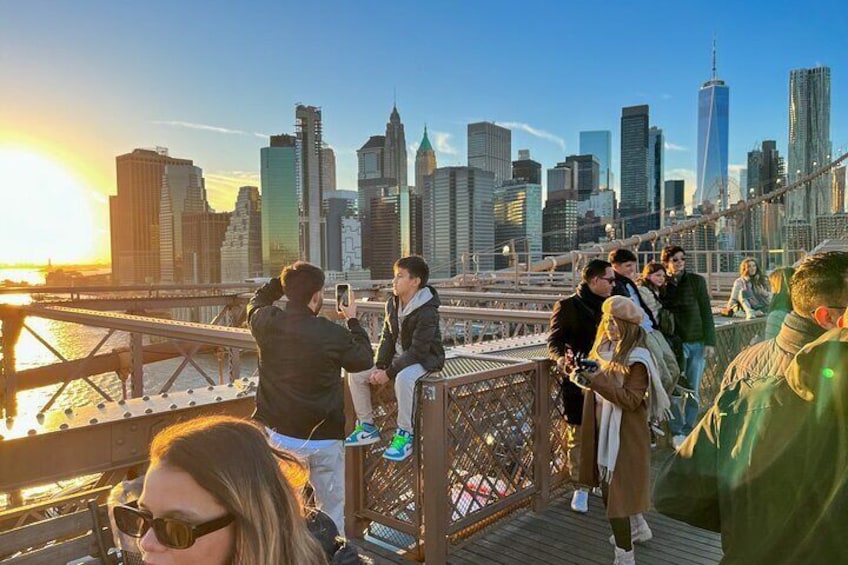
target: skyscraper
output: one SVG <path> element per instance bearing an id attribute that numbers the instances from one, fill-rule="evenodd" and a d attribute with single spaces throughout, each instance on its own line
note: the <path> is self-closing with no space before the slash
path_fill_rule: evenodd
<path id="1" fill-rule="evenodd" d="M 649 133 L 649 105 L 623 107 L 621 121 L 621 188 L 620 215 L 625 233 L 615 234 L 620 238 L 649 231 L 651 226 L 648 204 L 648 155 Z"/>
<path id="2" fill-rule="evenodd" d="M 845 207 L 846 193 L 846 168 L 844 165 L 834 168 L 833 172 L 832 187 L 832 209 L 833 213 L 841 213 L 846 211 Z"/>
<path id="3" fill-rule="evenodd" d="M 323 247 L 321 238 L 322 230 L 321 225 L 323 200 L 321 192 L 323 186 L 322 147 L 322 118 L 321 109 L 313 106 L 297 105 L 296 110 L 297 129 L 300 151 L 300 181 L 302 221 L 302 256 L 311 263 L 318 266 L 323 266 Z"/>
<path id="4" fill-rule="evenodd" d="M 323 170 L 322 179 L 323 184 L 322 189 L 322 193 L 336 190 L 336 160 L 334 151 L 332 147 L 325 145 L 322 149 L 322 166 Z"/>
<path id="5" fill-rule="evenodd" d="M 665 210 L 664 214 L 667 218 L 670 211 L 674 211 L 680 218 L 685 205 L 684 198 L 685 180 L 674 179 L 665 181 L 664 186 L 665 193 L 664 194 L 665 202 L 664 206 Z"/>
<path id="6" fill-rule="evenodd" d="M 353 191 L 339 190 L 324 193 L 325 203 L 327 258 L 327 269 L 335 271 L 341 271 L 345 270 L 343 258 L 344 245 L 343 234 L 345 218 L 353 218 L 358 220 L 356 213 L 357 192 Z"/>
<path id="7" fill-rule="evenodd" d="M 651 127 L 649 131 L 648 172 L 648 210 L 651 212 L 649 230 L 659 229 L 665 206 L 662 201 L 664 185 L 664 137 L 662 128 Z"/>
<path id="8" fill-rule="evenodd" d="M 394 184 L 397 188 L 398 202 L 399 233 L 400 243 L 400 256 L 407 256 L 411 254 L 412 242 L 413 238 L 411 220 L 410 198 L 408 180 L 407 151 L 406 147 L 404 126 L 402 122 L 396 105 L 392 109 L 389 121 L 386 126 L 384 158 L 384 173 L 386 177 L 394 179 Z"/>
<path id="9" fill-rule="evenodd" d="M 567 156 L 565 161 L 566 165 L 570 165 L 576 172 L 577 183 L 576 188 L 578 201 L 583 201 L 589 199 L 590 195 L 599 190 L 599 173 L 600 167 L 597 157 L 591 154 L 575 155 Z"/>
<path id="10" fill-rule="evenodd" d="M 182 227 L 183 215 L 203 212 L 208 209 L 202 171 L 199 167 L 188 165 L 166 165 L 162 180 L 159 208 L 160 230 L 160 281 L 166 283 L 183 282 Z"/>
<path id="11" fill-rule="evenodd" d="M 298 198 L 300 190 L 300 141 L 294 136 L 282 134 L 270 137 L 270 146 L 260 149 L 262 255 L 263 271 L 266 276 L 276 276 L 284 266 L 301 258 L 300 203 Z"/>
<path id="12" fill-rule="evenodd" d="M 430 210 L 425 216 L 431 221 L 424 228 L 424 242 L 425 256 L 430 264 L 432 277 L 451 277 L 461 271 L 461 259 L 463 255 L 469 269 L 473 269 L 473 258 L 477 258 L 477 265 L 481 271 L 493 269 L 494 224 L 493 207 L 494 185 L 494 173 L 471 167 L 445 167 L 436 169 L 432 175 L 431 188 L 423 205 Z"/>
<path id="13" fill-rule="evenodd" d="M 830 67 L 817 67 L 809 69 L 795 69 L 790 72 L 788 175 L 790 184 L 808 175 L 830 161 L 831 152 L 830 129 L 830 113 L 831 99 L 830 92 Z M 801 190 L 797 190 L 787 195 L 787 204 L 786 215 L 787 219 L 811 222 L 813 217 L 829 213 L 831 209 L 831 183 L 828 175 L 823 175 Z"/>
<path id="14" fill-rule="evenodd" d="M 210 211 L 183 214 L 183 245 L 184 279 L 192 284 L 215 283 L 221 282 L 221 250 L 231 217 L 231 212 L 217 213 Z"/>
<path id="15" fill-rule="evenodd" d="M 715 42 L 713 42 L 712 73 L 711 79 L 704 83 L 700 89 L 698 97 L 698 155 L 697 184 L 694 204 L 698 205 L 709 202 L 719 210 L 727 209 L 728 191 L 728 142 L 729 120 L 729 89 L 724 81 L 717 78 L 716 71 L 716 55 Z"/>
<path id="16" fill-rule="evenodd" d="M 528 183 L 541 185 L 541 174 L 542 164 L 531 159 L 529 150 L 523 149 L 519 151 L 519 159 L 512 162 L 512 179 L 522 181 Z"/>
<path id="17" fill-rule="evenodd" d="M 495 185 L 498 186 L 511 177 L 512 170 L 511 147 L 511 130 L 489 122 L 467 124 L 468 166 L 474 167 L 494 173 Z"/>
<path id="18" fill-rule="evenodd" d="M 259 189 L 254 186 L 241 186 L 239 191 L 233 212 L 221 246 L 221 282 L 238 282 L 248 278 L 261 277 L 263 273 L 262 260 L 261 203 Z"/>
<path id="19" fill-rule="evenodd" d="M 415 185 L 416 193 L 421 194 L 425 189 L 425 178 L 433 173 L 437 165 L 435 152 L 428 138 L 426 125 L 423 137 L 416 153 L 415 168 Z"/>
<path id="20" fill-rule="evenodd" d="M 390 119 L 386 126 L 384 157 L 384 177 L 395 179 L 395 185 L 400 188 L 404 187 L 408 187 L 407 164 L 407 151 L 405 139 L 404 125 L 403 124 L 396 106 L 394 106 L 390 115 Z"/>
<path id="21" fill-rule="evenodd" d="M 557 191 L 548 195 L 543 212 L 543 255 L 557 255 L 569 252 L 577 248 L 578 221 L 577 214 L 577 199 L 568 198 L 568 191 Z"/>
<path id="22" fill-rule="evenodd" d="M 542 184 L 526 182 L 522 180 L 509 180 L 501 187 L 494 189 L 495 251 L 508 245 L 510 253 L 518 254 L 519 260 L 528 264 L 541 260 L 542 254 Z M 495 259 L 496 268 L 506 268 L 514 258 L 496 254 Z"/>
<path id="23" fill-rule="evenodd" d="M 600 130 L 598 131 L 582 131 L 579 135 L 579 142 L 580 146 L 579 150 L 581 155 L 593 155 L 597 158 L 599 165 L 599 190 L 613 189 L 613 185 L 611 171 L 611 132 L 607 130 Z"/>
<path id="24" fill-rule="evenodd" d="M 362 232 L 365 236 L 362 240 L 362 254 L 363 268 L 371 268 L 371 251 L 373 240 L 370 236 L 371 224 L 370 206 L 373 199 L 389 194 L 395 187 L 395 180 L 386 178 L 384 174 L 384 167 L 385 135 L 371 136 L 365 144 L 357 151 L 358 163 L 358 209 Z"/>
<path id="25" fill-rule="evenodd" d="M 577 191 L 578 181 L 578 169 L 575 163 L 560 162 L 553 168 L 547 169 L 547 199 L 565 199 L 577 201 L 578 197 Z"/>
<path id="26" fill-rule="evenodd" d="M 169 157 L 167 148 L 157 148 L 156 150 L 136 149 L 131 153 L 116 157 L 117 193 L 109 198 L 110 212 L 111 261 L 113 284 L 139 284 L 160 282 L 160 206 L 163 178 L 166 166 L 193 166 L 192 160 Z"/>

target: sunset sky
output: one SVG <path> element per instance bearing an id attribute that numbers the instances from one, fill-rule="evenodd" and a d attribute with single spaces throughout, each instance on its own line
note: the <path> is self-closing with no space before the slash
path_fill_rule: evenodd
<path id="1" fill-rule="evenodd" d="M 788 79 L 790 69 L 821 64 L 832 67 L 832 137 L 834 150 L 848 146 L 848 8 L 843 0 L 810 4 L 763 2 L 546 3 L 542 2 L 222 2 L 5 0 L 0 6 L 0 243 L 0 263 L 31 261 L 78 262 L 109 258 L 107 195 L 115 193 L 115 156 L 139 147 L 166 146 L 174 156 L 193 159 L 204 171 L 211 205 L 220 211 L 232 209 L 237 187 L 258 183 L 259 151 L 270 134 L 294 131 L 294 105 L 299 102 L 323 107 L 325 140 L 336 149 L 339 189 L 356 189 L 356 150 L 372 135 L 384 132 L 395 89 L 411 155 L 427 123 L 440 165 L 465 164 L 465 126 L 470 121 L 491 120 L 513 128 L 513 154 L 525 147 L 547 168 L 578 150 L 578 131 L 605 128 L 613 132 L 613 171 L 618 179 L 620 107 L 650 103 L 652 124 L 664 129 L 667 141 L 666 178 L 685 178 L 694 191 L 697 92 L 710 75 L 710 46 L 714 32 L 718 42 L 718 74 L 730 87 L 730 158 L 732 175 L 758 140 L 776 138 L 781 154 L 786 155 L 788 120 Z"/>

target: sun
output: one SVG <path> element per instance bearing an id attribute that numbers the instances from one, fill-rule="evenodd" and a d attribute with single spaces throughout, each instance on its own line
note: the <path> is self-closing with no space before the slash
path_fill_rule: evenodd
<path id="1" fill-rule="evenodd" d="M 0 263 L 46 263 L 48 259 L 56 263 L 80 263 L 92 261 L 101 255 L 102 243 L 98 228 L 94 223 L 93 194 L 68 168 L 46 156 L 26 150 L 0 146 L 0 257 Z"/>

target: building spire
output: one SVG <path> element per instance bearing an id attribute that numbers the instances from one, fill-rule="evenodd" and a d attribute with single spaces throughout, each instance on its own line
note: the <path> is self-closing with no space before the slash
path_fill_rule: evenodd
<path id="1" fill-rule="evenodd" d="M 717 76 L 716 53 L 716 38 L 715 33 L 713 37 L 712 48 L 712 80 L 716 80 Z"/>

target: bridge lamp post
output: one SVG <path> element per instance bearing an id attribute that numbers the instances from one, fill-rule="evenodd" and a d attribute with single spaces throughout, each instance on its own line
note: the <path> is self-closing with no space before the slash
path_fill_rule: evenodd
<path id="1" fill-rule="evenodd" d="M 502 249 L 502 253 L 504 257 L 508 257 L 510 262 L 514 264 L 515 274 L 514 284 L 516 291 L 519 286 L 519 259 L 514 239 L 512 241 L 512 247 L 508 244 L 504 245 Z"/>

